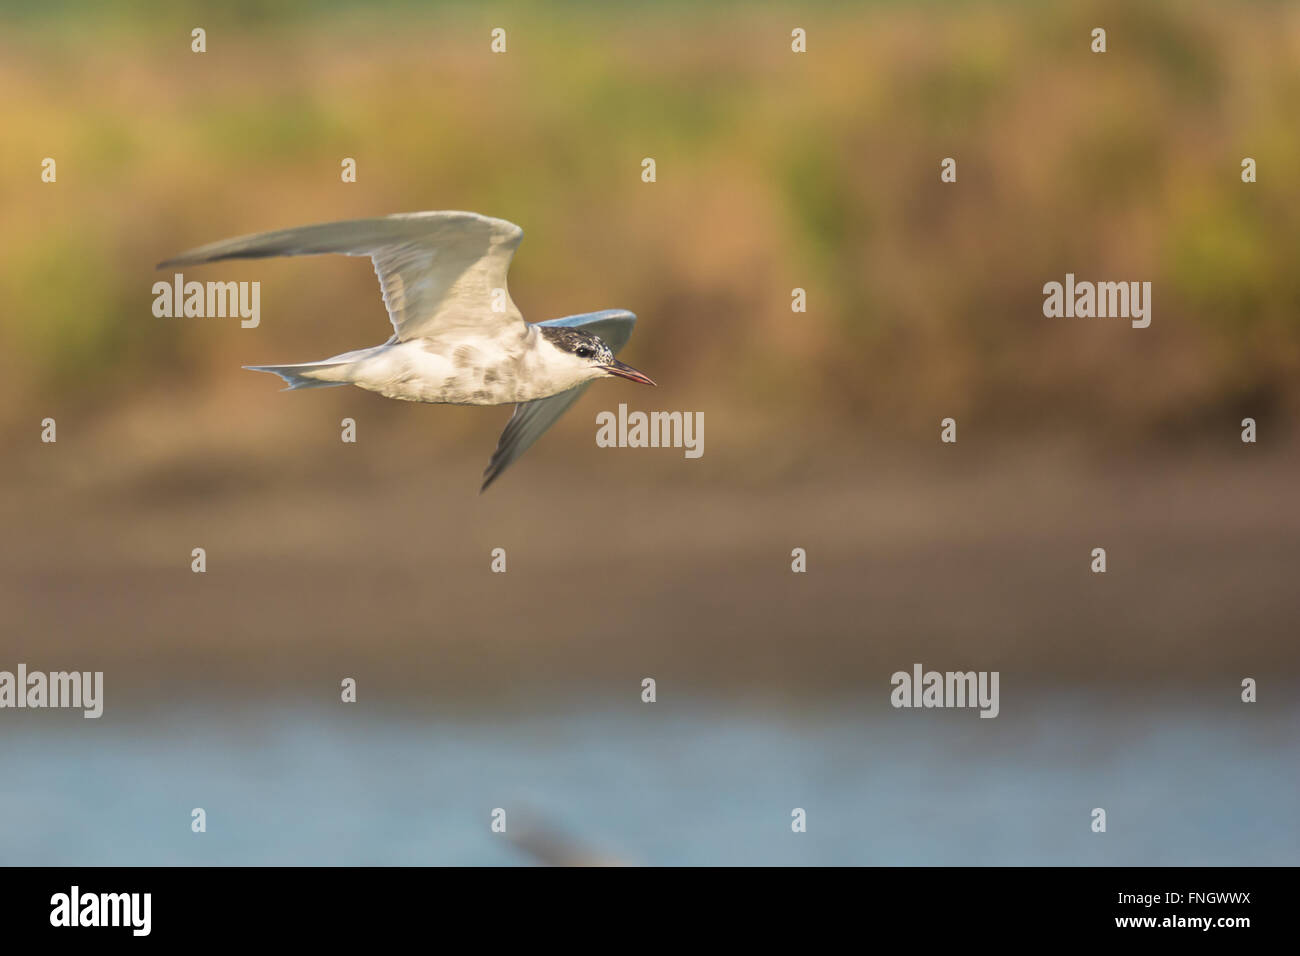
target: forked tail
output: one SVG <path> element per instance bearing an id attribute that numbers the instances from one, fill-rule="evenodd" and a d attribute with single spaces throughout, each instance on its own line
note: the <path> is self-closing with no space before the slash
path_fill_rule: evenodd
<path id="1" fill-rule="evenodd" d="M 286 390 L 340 386 L 350 383 L 346 381 L 328 381 L 315 377 L 315 373 L 351 364 L 351 362 L 326 361 L 320 362 L 273 366 L 244 366 L 245 369 L 272 373 L 281 377 L 286 384 Z"/>

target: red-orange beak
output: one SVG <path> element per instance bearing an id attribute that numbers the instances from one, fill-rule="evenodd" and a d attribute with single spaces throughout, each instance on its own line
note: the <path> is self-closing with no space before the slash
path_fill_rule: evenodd
<path id="1" fill-rule="evenodd" d="M 632 381 L 650 385 L 657 386 L 656 382 L 643 373 L 615 359 L 611 364 L 600 366 L 610 374 L 628 379 Z"/>

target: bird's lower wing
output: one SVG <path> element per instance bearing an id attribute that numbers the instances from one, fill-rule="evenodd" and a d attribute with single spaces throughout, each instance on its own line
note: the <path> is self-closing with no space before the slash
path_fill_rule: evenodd
<path id="1" fill-rule="evenodd" d="M 505 469 L 519 457 L 579 399 L 590 383 L 586 383 L 567 391 L 542 399 L 516 405 L 514 412 L 499 440 L 498 445 L 485 472 L 481 491 L 486 489 Z M 635 314 L 624 310 L 605 310 L 536 323 L 545 326 L 579 327 L 596 334 L 616 353 L 627 343 L 635 324 Z"/>
<path id="2" fill-rule="evenodd" d="M 516 405 L 514 412 L 499 440 L 498 445 L 485 472 L 481 491 L 486 489 L 509 465 L 519 457 L 556 421 L 575 403 L 589 385 L 585 384 L 550 397 Z"/>

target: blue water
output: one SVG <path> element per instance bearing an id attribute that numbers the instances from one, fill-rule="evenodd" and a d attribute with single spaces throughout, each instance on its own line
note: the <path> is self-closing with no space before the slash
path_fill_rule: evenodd
<path id="1" fill-rule="evenodd" d="M 492 809 L 505 808 L 507 830 L 525 816 L 604 856 L 641 864 L 1300 864 L 1300 708 L 1222 701 L 1207 709 L 1200 691 L 1185 701 L 1134 705 L 1118 698 L 1045 697 L 1030 708 L 1007 706 L 996 720 L 978 719 L 973 711 L 904 711 L 806 703 L 615 704 L 494 714 L 378 713 L 359 704 L 310 709 L 299 705 L 210 704 L 88 720 L 70 712 L 0 713 L 0 862 L 7 864 L 521 864 L 533 859 L 490 827 Z M 791 809 L 807 810 L 807 833 L 791 833 Z M 1107 809 L 1107 833 L 1089 829 L 1094 806 Z M 206 809 L 207 833 L 190 832 L 193 807 Z"/>

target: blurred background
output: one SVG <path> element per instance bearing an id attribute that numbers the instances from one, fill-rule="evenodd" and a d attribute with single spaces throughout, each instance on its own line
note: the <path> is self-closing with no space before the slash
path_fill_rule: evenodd
<path id="1" fill-rule="evenodd" d="M 4 2 L 0 50 L 6 133 L 0 156 L 0 670 L 103 670 L 106 713 L 0 711 L 0 863 L 519 863 L 536 842 L 489 832 L 494 807 L 580 855 L 650 864 L 1295 864 L 1300 858 L 1299 588 L 1300 226 L 1300 6 L 1280 2 L 719 4 L 258 4 Z M 614 306 L 640 316 L 624 359 L 657 379 L 659 390 L 601 382 L 483 497 L 477 484 L 510 410 L 399 404 L 353 388 L 279 394 L 276 381 L 239 366 L 307 361 L 383 341 L 390 333 L 369 262 L 335 257 L 273 260 L 186 270 L 186 279 L 261 281 L 261 322 L 152 316 L 154 263 L 195 245 L 264 229 L 422 209 L 471 209 L 522 225 L 510 293 L 531 321 Z M 889 676 L 919 661 L 927 669 L 1000 671 L 1002 712 L 892 710 Z M 1152 282 L 1152 326 L 1111 319 L 1044 319 L 1041 288 L 1073 271 L 1079 279 Z M 596 448 L 594 416 L 618 407 L 705 413 L 704 451 Z M 1092 807 L 1107 808 L 1108 833 L 1090 833 Z M 207 810 L 208 833 L 190 833 L 190 808 Z M 957 444 L 939 442 L 939 421 L 957 419 Z M 1108 573 L 1090 573 L 1092 548 L 1107 548 Z M 942 158 L 957 158 L 958 182 L 939 182 Z M 790 833 L 792 808 L 808 811 L 808 833 Z M 490 573 L 491 549 L 507 550 L 508 573 Z M 339 702 L 342 678 L 357 680 L 357 703 Z M 1240 703 L 1245 677 L 1259 681 L 1258 703 Z M 790 573 L 794 547 L 807 549 L 808 573 Z M 342 418 L 356 419 L 358 443 L 340 442 Z M 1108 53 L 1089 52 L 1096 26 L 1107 29 Z M 357 183 L 339 181 L 343 157 L 357 160 Z M 1241 442 L 1242 418 L 1257 420 L 1258 443 Z M 57 420 L 57 444 L 40 442 L 43 418 Z M 1258 161 L 1258 183 L 1240 181 L 1245 156 Z M 190 572 L 194 547 L 207 549 L 207 573 Z M 807 54 L 791 53 L 793 28 L 807 30 Z M 57 160 L 57 184 L 40 181 L 43 158 Z M 657 680 L 657 703 L 640 701 L 644 677 Z M 806 289 L 807 313 L 791 313 L 793 288 Z M 641 182 L 642 158 L 656 159 L 657 182 Z"/>

